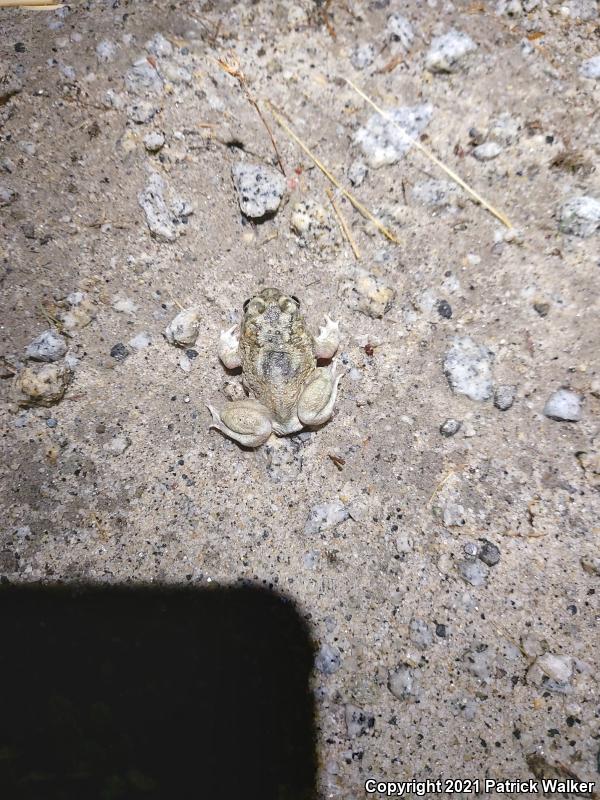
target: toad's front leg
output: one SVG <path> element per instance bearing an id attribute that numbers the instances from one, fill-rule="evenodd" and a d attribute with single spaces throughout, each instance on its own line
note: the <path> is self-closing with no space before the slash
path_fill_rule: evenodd
<path id="1" fill-rule="evenodd" d="M 342 374 L 335 374 L 335 363 L 328 368 L 317 368 L 303 389 L 298 401 L 297 414 L 300 421 L 307 426 L 316 426 L 325 423 L 332 415 L 337 393 L 338 384 Z"/>
<path id="2" fill-rule="evenodd" d="M 235 369 L 241 366 L 241 358 L 239 350 L 239 326 L 236 324 L 229 329 L 221 332 L 218 348 L 219 358 L 227 369 Z"/>
<path id="3" fill-rule="evenodd" d="M 230 438 L 247 447 L 254 448 L 259 446 L 266 442 L 272 431 L 272 424 L 271 415 L 268 409 L 258 401 L 253 399 L 246 399 L 228 403 L 220 413 L 213 407 L 208 405 L 214 423 L 209 427 L 218 429 Z"/>

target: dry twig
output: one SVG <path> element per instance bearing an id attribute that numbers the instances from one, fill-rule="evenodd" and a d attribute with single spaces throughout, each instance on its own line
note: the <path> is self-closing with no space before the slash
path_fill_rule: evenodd
<path id="1" fill-rule="evenodd" d="M 343 233 L 344 233 L 348 241 L 356 259 L 360 260 L 361 256 L 360 252 L 355 242 L 345 219 L 342 214 L 341 210 L 335 200 L 333 193 L 329 188 L 326 191 Z"/>

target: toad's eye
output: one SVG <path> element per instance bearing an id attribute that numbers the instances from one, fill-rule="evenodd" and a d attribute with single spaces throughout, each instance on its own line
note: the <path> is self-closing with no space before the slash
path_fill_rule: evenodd
<path id="1" fill-rule="evenodd" d="M 243 305 L 243 309 L 244 313 L 246 312 L 250 303 L 252 298 L 248 298 L 244 303 Z"/>
<path id="2" fill-rule="evenodd" d="M 296 303 L 299 308 L 300 306 L 300 300 L 295 296 L 291 296 L 291 299 Z"/>

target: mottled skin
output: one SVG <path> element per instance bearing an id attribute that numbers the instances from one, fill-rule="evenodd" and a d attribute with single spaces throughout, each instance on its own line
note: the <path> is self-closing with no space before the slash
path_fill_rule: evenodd
<path id="1" fill-rule="evenodd" d="M 253 397 L 229 403 L 220 413 L 210 406 L 214 427 L 241 444 L 250 447 L 257 447 L 264 443 L 273 432 L 281 436 L 325 423 L 332 416 L 340 375 L 335 374 L 334 364 L 329 368 L 317 368 L 317 359 L 332 359 L 339 345 L 338 324 L 328 318 L 318 337 L 313 337 L 306 327 L 296 299 L 274 288 L 268 288 L 244 303 L 244 314 L 239 330 L 237 325 L 220 335 L 219 355 L 226 368 L 242 367 L 243 385 Z"/>

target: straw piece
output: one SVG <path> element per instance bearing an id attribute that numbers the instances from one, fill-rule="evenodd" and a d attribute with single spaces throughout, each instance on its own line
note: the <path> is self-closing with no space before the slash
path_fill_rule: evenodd
<path id="1" fill-rule="evenodd" d="M 380 107 L 348 78 L 344 78 L 346 82 L 368 103 L 383 117 L 387 120 L 401 133 L 404 138 L 419 150 L 439 167 L 451 178 L 465 190 L 469 195 L 483 206 L 499 220 L 509 229 L 513 227 L 508 218 L 489 203 L 459 177 L 452 169 L 448 167 L 427 149 L 418 141 L 409 136 L 399 124 L 384 110 Z"/>
<path id="2" fill-rule="evenodd" d="M 396 244 L 401 244 L 400 240 L 390 231 L 361 203 L 348 191 L 344 188 L 330 171 L 310 150 L 306 144 L 297 136 L 287 124 L 278 112 L 276 112 L 271 103 L 267 102 L 270 109 L 277 122 L 311 159 L 315 164 L 331 182 L 335 186 L 347 197 L 352 204 L 361 214 L 372 222 L 388 239 Z"/>
<path id="3" fill-rule="evenodd" d="M 333 192 L 328 187 L 326 191 L 341 228 L 347 239 L 356 259 L 360 261 L 361 257 L 360 252 L 352 236 L 346 221 L 341 211 L 334 198 Z"/>
<path id="4" fill-rule="evenodd" d="M 48 0 L 0 0 L 0 8 L 22 8 L 30 10 L 53 10 L 62 8 L 64 4 L 61 3 L 57 4 L 48 2 Z"/>

